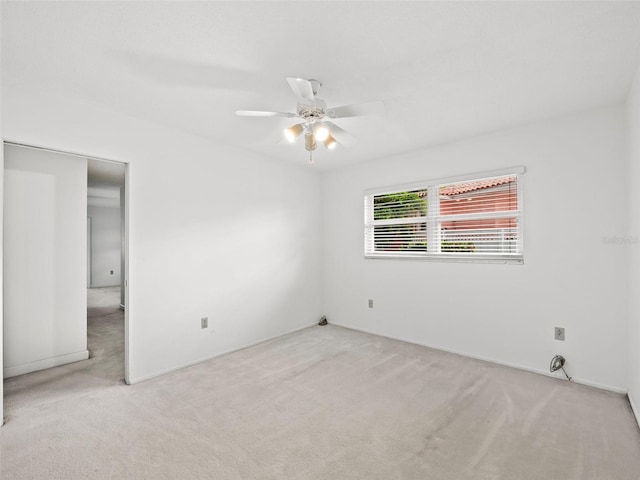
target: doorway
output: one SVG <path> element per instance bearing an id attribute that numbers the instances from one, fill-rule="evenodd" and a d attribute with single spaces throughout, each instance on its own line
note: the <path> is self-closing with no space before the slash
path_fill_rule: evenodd
<path id="1" fill-rule="evenodd" d="M 14 408 L 28 408 L 36 403 L 55 401 L 73 392 L 118 385 L 128 380 L 128 353 L 125 348 L 129 322 L 127 305 L 128 245 L 127 164 L 71 153 L 9 142 L 4 142 L 4 210 L 3 281 L 4 333 L 3 344 L 4 409 L 9 421 Z M 94 258 L 91 278 L 89 274 L 88 235 L 96 242 L 96 217 L 92 219 L 90 232 L 87 223 L 89 208 L 89 173 L 91 164 L 118 170 L 121 183 L 114 198 L 97 200 L 97 203 L 117 202 L 118 231 L 116 241 L 117 258 L 109 260 L 108 277 L 112 277 L 110 299 L 115 298 L 115 311 L 101 316 L 118 324 L 120 338 L 118 346 L 92 343 L 88 326 L 87 290 L 96 274 L 96 263 Z M 99 365 L 97 360 L 115 352 L 119 354 L 117 361 L 113 355 L 107 364 Z M 106 333 L 93 329 L 98 338 Z M 113 328 L 107 335 L 113 337 Z"/>
<path id="2" fill-rule="evenodd" d="M 94 371 L 104 377 L 124 381 L 124 274 L 122 276 L 124 252 L 125 186 L 125 168 L 124 164 L 93 159 L 88 159 L 87 180 L 87 344 L 91 359 L 94 364 Z"/>

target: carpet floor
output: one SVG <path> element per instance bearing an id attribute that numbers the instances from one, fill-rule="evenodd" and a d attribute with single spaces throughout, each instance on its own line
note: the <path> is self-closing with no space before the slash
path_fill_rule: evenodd
<path id="1" fill-rule="evenodd" d="M 99 392 L 106 387 L 122 385 L 124 380 L 124 312 L 119 308 L 120 296 L 120 287 L 104 287 L 87 290 L 87 346 L 91 357 L 87 360 L 11 378 L 4 380 L 4 399 L 5 421 L 11 421 L 25 411 L 43 407 L 64 399 L 71 400 L 79 395 L 88 394 L 95 390 Z"/>
<path id="2" fill-rule="evenodd" d="M 1 430 L 1 479 L 326 479 L 544 480 L 640 480 L 640 434 L 625 396 L 330 325 L 310 328 L 132 386 L 123 385 L 118 378 L 95 374 L 82 388 L 72 386 L 66 378 L 75 374 L 41 373 L 40 379 L 19 389 L 7 388 L 7 423 Z M 33 393 L 41 388 L 47 395 Z M 93 376 L 89 370 L 80 375 Z"/>

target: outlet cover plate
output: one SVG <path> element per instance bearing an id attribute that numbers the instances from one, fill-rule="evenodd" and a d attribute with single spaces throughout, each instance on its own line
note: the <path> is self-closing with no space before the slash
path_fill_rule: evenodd
<path id="1" fill-rule="evenodd" d="M 554 332 L 554 336 L 555 340 L 564 341 L 565 341 L 565 329 L 562 327 L 555 327 Z"/>
<path id="2" fill-rule="evenodd" d="M 209 328 L 208 327 L 208 317 L 202 317 L 201 320 L 201 329 Z"/>

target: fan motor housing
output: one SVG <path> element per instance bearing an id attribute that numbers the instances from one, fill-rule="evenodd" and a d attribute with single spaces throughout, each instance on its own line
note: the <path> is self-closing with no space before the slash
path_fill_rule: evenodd
<path id="1" fill-rule="evenodd" d="M 326 103 L 323 99 L 316 98 L 316 105 L 298 104 L 297 113 L 300 117 L 306 120 L 310 120 L 314 121 L 323 118 L 326 114 Z"/>

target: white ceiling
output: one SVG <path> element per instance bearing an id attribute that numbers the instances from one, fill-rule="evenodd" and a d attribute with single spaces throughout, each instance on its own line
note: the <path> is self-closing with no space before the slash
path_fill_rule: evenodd
<path id="1" fill-rule="evenodd" d="M 331 106 L 375 100 L 384 100 L 388 115 L 335 121 L 358 138 L 355 146 L 328 151 L 317 149 L 315 169 L 324 169 L 387 156 L 561 114 L 624 101 L 640 56 L 640 3 L 636 2 L 260 2 L 2 2 L 2 81 L 8 92 L 15 83 L 82 97 L 124 113 L 277 158 L 305 164 L 308 156 L 302 145 L 279 144 L 281 130 L 293 121 L 289 119 L 235 117 L 236 109 L 294 111 L 296 102 L 284 78 L 288 76 L 319 79 L 325 85 L 319 95 Z"/>

